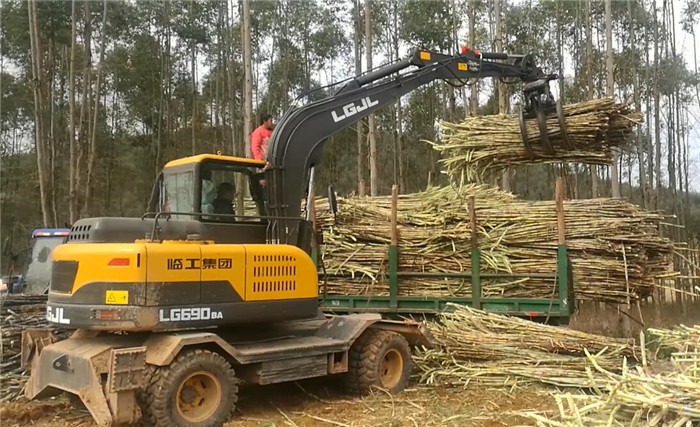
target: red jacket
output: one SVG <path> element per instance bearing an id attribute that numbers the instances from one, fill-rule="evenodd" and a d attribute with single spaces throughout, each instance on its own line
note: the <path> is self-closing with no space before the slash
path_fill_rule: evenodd
<path id="1" fill-rule="evenodd" d="M 266 128 L 262 125 L 261 125 L 255 129 L 251 135 L 251 152 L 254 159 L 259 160 L 266 160 L 266 149 L 263 149 L 263 141 L 271 136 L 272 131 Z"/>

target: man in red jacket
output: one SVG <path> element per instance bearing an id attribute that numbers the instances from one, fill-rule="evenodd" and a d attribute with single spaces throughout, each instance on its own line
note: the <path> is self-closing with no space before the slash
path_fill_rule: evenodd
<path id="1" fill-rule="evenodd" d="M 265 114 L 261 116 L 261 124 L 251 133 L 251 152 L 255 160 L 266 160 L 267 154 L 267 143 L 272 133 L 273 126 L 272 116 L 269 114 Z"/>

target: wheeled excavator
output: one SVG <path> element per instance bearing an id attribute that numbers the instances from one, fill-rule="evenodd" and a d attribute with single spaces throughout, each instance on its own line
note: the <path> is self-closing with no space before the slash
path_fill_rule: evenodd
<path id="1" fill-rule="evenodd" d="M 70 338 L 57 342 L 46 330 L 26 330 L 23 336 L 22 361 L 32 372 L 25 391 L 30 399 L 64 391 L 78 396 L 100 426 L 139 422 L 160 426 L 220 426 L 234 413 L 239 382 L 266 384 L 337 374 L 352 392 L 362 392 L 376 386 L 396 393 L 406 385 L 411 367 L 411 346 L 431 346 L 430 333 L 417 323 L 384 320 L 377 314 L 326 316 L 319 312 L 317 269 L 309 254 L 315 235 L 308 217 L 302 217 L 303 200 L 314 191 L 315 168 L 319 165 L 324 140 L 414 90 L 439 78 L 457 85 L 488 77 L 523 83 L 522 120 L 537 119 L 546 145 L 546 115 L 558 109 L 548 85 L 557 75 L 543 73 L 531 56 L 481 52 L 465 48 L 457 55 L 447 55 L 416 48 L 406 58 L 348 80 L 327 97 L 287 111 L 270 138 L 267 162 L 215 154 L 203 154 L 167 162 L 152 190 L 148 213 L 140 218 L 82 218 L 72 226 L 67 243 L 55 248 L 46 317 L 53 326 L 76 329 Z"/>

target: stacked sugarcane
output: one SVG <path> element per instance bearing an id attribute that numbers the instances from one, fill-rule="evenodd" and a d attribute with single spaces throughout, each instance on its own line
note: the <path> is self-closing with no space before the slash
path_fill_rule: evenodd
<path id="1" fill-rule="evenodd" d="M 515 273 L 525 277 L 482 281 L 483 296 L 547 298 L 556 292 L 556 265 L 557 229 L 555 203 L 519 201 L 512 195 L 483 185 L 469 184 L 461 187 L 432 188 L 424 192 L 398 196 L 399 270 L 415 272 L 470 272 L 471 229 L 467 201 L 471 195 L 475 198 L 478 244 L 481 250 L 482 272 Z M 567 243 L 572 264 L 577 298 L 613 302 L 627 302 L 649 295 L 660 277 L 672 274 L 673 243 L 659 235 L 658 226 L 663 217 L 620 199 L 567 200 L 564 207 Z M 327 292 L 336 294 L 387 295 L 388 246 L 391 239 L 391 197 L 338 199 L 338 214 L 334 218 L 328 211 L 325 202 L 318 202 L 318 221 L 324 232 L 323 264 L 327 273 Z M 400 296 L 471 296 L 470 280 L 432 278 L 400 279 L 398 289 Z M 528 277 L 542 273 L 551 277 Z"/>
<path id="2" fill-rule="evenodd" d="M 22 393 L 23 386 L 27 378 L 25 369 L 20 366 L 21 350 L 21 335 L 23 329 L 44 327 L 48 325 L 46 321 L 46 296 L 7 295 L 0 298 L 0 315 L 1 331 L 0 352 L 1 356 L 0 369 L 0 378 L 1 388 L 0 402 L 14 399 Z"/>
<path id="3" fill-rule="evenodd" d="M 616 369 L 623 357 L 633 355 L 636 349 L 629 340 L 609 338 L 536 323 L 526 320 L 490 313 L 461 306 L 453 306 L 454 311 L 442 314 L 438 322 L 431 324 L 430 330 L 439 345 L 436 349 L 424 350 L 415 357 L 423 381 L 430 384 L 464 386 L 470 383 L 499 386 L 540 382 L 565 387 L 594 387 L 601 384 L 602 377 L 590 374 L 590 364 L 586 352 L 594 352 L 598 364 L 609 369 Z"/>
<path id="4" fill-rule="evenodd" d="M 669 330 L 648 330 L 648 334 L 653 338 L 656 350 L 671 351 L 669 360 L 647 363 L 646 357 L 642 357 L 642 364 L 631 366 L 626 361 L 621 366 L 621 371 L 614 372 L 599 363 L 595 358 L 591 357 L 592 374 L 600 378 L 600 384 L 587 393 L 568 393 L 555 395 L 560 413 L 553 416 L 534 412 L 525 414 L 541 426 L 584 426 L 597 425 L 620 426 L 648 425 L 679 426 L 692 426 L 700 424 L 700 376 L 697 371 L 700 364 L 700 326 L 691 327 L 679 326 Z"/>
<path id="5" fill-rule="evenodd" d="M 616 103 L 611 97 L 563 106 L 568 137 L 571 148 L 566 147 L 556 113 L 547 117 L 548 137 L 554 149 L 554 154 L 547 154 L 541 141 L 539 127 L 535 119 L 526 120 L 527 135 L 531 145 L 532 156 L 528 155 L 524 144 L 518 118 L 514 115 L 470 116 L 460 123 L 443 122 L 440 142 L 433 143 L 435 149 L 441 152 L 446 171 L 455 182 L 472 182 L 481 180 L 486 172 L 516 164 L 574 162 L 594 164 L 604 164 L 612 162 L 614 148 L 624 146 L 634 126 L 641 122 L 641 113 L 632 111 L 629 104 Z"/>

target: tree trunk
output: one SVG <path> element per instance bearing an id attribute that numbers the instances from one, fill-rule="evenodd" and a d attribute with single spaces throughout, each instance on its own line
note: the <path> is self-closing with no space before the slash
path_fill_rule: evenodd
<path id="1" fill-rule="evenodd" d="M 495 24 L 495 48 L 496 52 L 503 52 L 503 21 L 502 17 L 503 13 L 502 9 L 503 5 L 503 0 L 495 0 L 494 4 Z M 498 113 L 502 115 L 507 114 L 507 89 L 505 84 L 499 80 L 495 80 L 496 84 L 498 100 Z M 511 169 L 507 167 L 502 171 L 501 182 L 501 186 L 504 191 L 511 192 Z"/>
<path id="2" fill-rule="evenodd" d="M 399 193 L 401 194 L 406 191 L 405 175 L 403 165 L 403 111 L 400 97 L 396 104 L 396 126 L 397 130 L 396 139 L 396 153 L 398 168 L 398 177 Z M 393 45 L 394 59 L 398 60 L 400 56 L 399 46 L 400 38 L 400 30 L 398 18 L 399 12 L 399 7 L 397 3 L 393 3 L 393 22 L 394 26 L 393 39 Z"/>
<path id="3" fill-rule="evenodd" d="M 367 138 L 369 146 L 370 180 L 370 194 L 373 198 L 378 195 L 378 188 L 377 151 L 375 130 L 374 121 L 374 114 L 368 115 L 368 131 Z M 364 6 L 365 12 L 365 45 L 366 63 L 367 71 L 372 70 L 372 56 L 373 52 L 372 45 L 372 34 L 371 17 L 372 5 L 371 0 L 365 0 Z"/>
<path id="4" fill-rule="evenodd" d="M 684 212 L 683 212 L 685 219 L 684 224 L 688 225 L 688 220 L 690 213 L 689 177 L 689 133 L 686 131 L 684 134 L 684 153 L 683 159 L 684 181 Z M 684 129 L 688 129 L 688 111 L 686 108 L 685 113 L 685 118 Z M 683 230 L 687 233 L 688 232 L 687 228 Z"/>
<path id="5" fill-rule="evenodd" d="M 691 33 L 693 41 L 693 51 L 694 69 L 694 73 L 697 77 L 698 73 L 697 46 L 697 39 L 696 34 L 694 28 Z M 696 91 L 696 95 L 697 105 L 700 105 L 700 84 L 695 84 Z"/>
<path id="6" fill-rule="evenodd" d="M 170 19 L 170 2 L 165 2 L 166 18 L 166 69 L 165 106 L 166 111 L 165 115 L 166 129 L 164 140 L 164 146 L 172 145 L 171 137 L 172 135 L 171 102 L 172 98 L 171 75 L 172 64 L 171 49 L 171 45 L 172 27 Z"/>
<path id="7" fill-rule="evenodd" d="M 629 33 L 630 41 L 630 48 L 635 55 L 635 60 L 632 62 L 631 73 L 633 80 L 633 96 L 636 110 L 641 112 L 641 97 L 639 91 L 639 76 L 637 72 L 636 65 L 637 41 L 635 31 L 635 2 L 631 1 L 628 4 L 628 12 L 630 19 Z M 641 206 L 647 206 L 646 196 L 647 190 L 646 188 L 644 150 L 644 143 L 641 126 L 638 125 L 636 135 L 636 144 L 637 157 L 639 180 L 639 184 L 641 196 Z M 632 186 L 630 184 L 630 194 L 632 190 Z M 630 178 L 631 181 L 631 173 Z"/>
<path id="8" fill-rule="evenodd" d="M 228 34 L 229 28 L 228 1 L 220 3 L 222 16 L 221 59 L 222 63 L 221 80 L 222 90 L 221 88 L 220 110 L 222 125 L 222 152 L 227 153 L 227 145 L 229 128 L 230 126 L 228 121 L 227 112 L 229 88 L 229 66 L 228 62 L 229 54 L 229 39 Z"/>
<path id="9" fill-rule="evenodd" d="M 354 20 L 354 47 L 355 69 L 355 75 L 358 76 L 362 73 L 361 60 L 361 25 L 360 20 L 361 16 L 360 11 L 360 0 L 354 0 L 354 9 L 355 13 Z M 363 119 L 357 122 L 357 133 L 356 137 L 357 145 L 357 191 L 360 196 L 365 196 L 365 186 L 363 168 Z"/>
<path id="10" fill-rule="evenodd" d="M 91 77 L 91 46 L 92 30 L 90 8 L 91 0 L 84 0 L 84 7 L 85 18 L 84 29 L 84 63 L 81 90 L 82 100 L 80 114 L 80 125 L 76 133 L 77 143 L 77 152 L 75 182 L 76 204 L 76 209 L 79 204 L 78 195 L 80 194 L 83 179 L 81 171 L 85 155 L 87 143 L 87 137 L 86 122 L 90 122 L 90 103 L 89 105 L 91 85 L 90 83 Z"/>
<path id="11" fill-rule="evenodd" d="M 469 44 L 471 49 L 475 49 L 476 39 L 476 30 L 475 26 L 476 16 L 476 0 L 469 0 Z M 471 91 L 470 95 L 469 112 L 470 116 L 475 116 L 477 114 L 478 104 L 478 83 L 471 84 L 470 92 Z"/>
<path id="12" fill-rule="evenodd" d="M 90 207 L 92 196 L 92 191 L 97 152 L 97 133 L 99 112 L 102 76 L 103 73 L 105 44 L 106 34 L 107 0 L 103 0 L 103 10 L 102 25 L 100 41 L 100 63 L 97 71 L 95 95 L 92 130 L 87 168 L 87 174 L 85 186 L 85 198 L 83 206 L 83 216 L 88 216 L 90 213 Z"/>
<path id="13" fill-rule="evenodd" d="M 51 210 L 52 221 L 54 225 L 58 225 L 58 216 L 56 208 L 56 139 L 55 124 L 56 120 L 55 103 L 55 55 L 54 50 L 55 48 L 54 41 L 50 39 L 48 45 L 48 87 L 49 93 L 48 97 L 49 109 L 49 128 L 48 147 L 49 151 L 48 155 L 49 175 L 47 190 L 49 194 Z"/>
<path id="14" fill-rule="evenodd" d="M 674 157 L 675 144 L 674 140 L 675 136 L 674 93 L 667 94 L 667 113 L 666 120 L 667 126 L 666 137 L 668 150 L 667 151 L 667 168 L 670 194 L 673 198 L 672 203 L 675 203 L 675 197 L 676 185 L 675 181 L 676 177 L 675 170 L 675 155 Z M 662 14 L 664 26 L 667 31 L 671 31 L 667 24 L 668 23 L 667 8 L 668 2 L 664 0 L 662 8 Z M 665 59 L 667 63 L 671 58 L 668 43 L 665 48 Z"/>
<path id="15" fill-rule="evenodd" d="M 681 111 L 684 107 L 680 92 L 680 85 L 676 84 L 675 87 L 674 99 L 675 98 L 674 120 L 676 132 L 674 138 L 675 145 L 674 152 L 676 155 L 676 162 L 673 169 L 677 176 L 674 180 L 678 191 L 674 193 L 676 211 L 681 220 L 681 224 L 685 226 L 686 222 L 683 205 L 683 190 L 684 186 L 683 169 L 683 158 L 682 154 L 683 148 L 683 139 L 684 127 L 682 122 Z M 670 10 L 669 25 L 671 36 L 671 51 L 673 62 L 677 63 L 676 38 L 676 24 L 674 2 L 669 3 Z M 677 229 L 679 240 L 681 237 L 681 230 Z"/>
<path id="16" fill-rule="evenodd" d="M 234 67 L 232 63 L 228 70 L 229 94 L 229 109 L 231 129 L 231 149 L 234 156 L 241 156 L 245 151 L 240 149 L 240 143 L 237 139 L 237 129 L 236 125 L 237 119 L 234 115 L 234 111 L 237 111 L 235 93 L 236 95 L 236 89 Z M 228 54 L 227 58 L 233 58 L 233 48 L 234 40 L 232 28 L 233 28 L 233 12 L 231 12 L 230 20 L 228 19 L 229 7 L 226 8 L 227 18 L 228 36 L 227 49 Z M 231 8 L 234 2 L 231 0 Z"/>
<path id="17" fill-rule="evenodd" d="M 243 126 L 245 146 L 245 153 L 247 157 L 251 157 L 250 139 L 252 131 L 252 100 L 253 96 L 252 73 L 252 59 L 251 34 L 250 1 L 244 0 L 242 3 L 243 7 L 242 22 L 243 39 L 244 61 L 244 107 Z"/>
<path id="18" fill-rule="evenodd" d="M 503 0 L 494 0 L 495 26 L 495 46 L 496 52 L 503 52 L 503 27 L 504 23 L 502 18 L 503 10 L 502 12 Z M 498 102 L 499 114 L 507 114 L 507 89 L 505 84 L 499 80 L 496 80 L 497 84 Z"/>
<path id="19" fill-rule="evenodd" d="M 45 115 L 46 78 L 43 65 L 43 52 L 38 27 L 38 0 L 31 0 L 28 4 L 28 15 L 30 38 L 32 67 L 35 129 L 35 143 L 40 195 L 40 204 L 42 212 L 43 226 L 48 227 L 53 227 L 52 216 L 53 209 L 50 205 L 50 196 L 48 186 L 49 171 L 47 170 L 48 160 L 46 150 L 47 145 L 46 140 L 47 136 L 45 132 Z"/>
<path id="20" fill-rule="evenodd" d="M 654 112 L 655 154 L 654 165 L 656 181 L 655 201 L 654 208 L 657 208 L 660 201 L 661 179 L 660 167 L 661 161 L 661 135 L 660 112 L 659 77 L 659 57 L 660 53 L 659 46 L 659 40 L 658 21 L 656 4 L 656 0 L 653 1 L 654 13 L 652 14 L 654 17 Z"/>
<path id="21" fill-rule="evenodd" d="M 244 60 L 244 99 L 243 134 L 244 146 L 246 157 L 251 157 L 251 149 L 250 145 L 252 129 L 252 93 L 253 89 L 252 84 L 252 60 L 251 37 L 251 27 L 250 4 L 249 0 L 242 1 L 242 32 Z M 244 215 L 243 197 L 244 192 L 239 190 L 236 206 L 238 215 Z M 239 181 L 238 188 L 244 188 L 244 183 Z"/>
<path id="22" fill-rule="evenodd" d="M 75 64 L 76 42 L 77 12 L 77 0 L 72 0 L 71 27 L 71 47 L 69 69 L 69 220 L 71 225 L 76 221 L 77 217 L 76 180 L 76 143 L 77 145 L 75 130 Z"/>
<path id="23" fill-rule="evenodd" d="M 647 185 L 646 204 L 645 208 L 654 209 L 653 199 L 654 179 L 654 150 L 651 127 L 652 118 L 651 109 L 651 75 L 649 71 L 651 67 L 650 58 L 649 27 L 645 26 L 644 34 L 645 68 L 645 81 L 646 125 L 646 133 L 645 137 L 646 151 Z M 646 15 L 646 8 L 644 4 L 644 0 L 642 0 L 642 9 Z"/>
<path id="24" fill-rule="evenodd" d="M 588 1 L 584 1 L 585 28 L 586 30 L 586 67 L 587 89 L 587 97 L 590 101 L 594 98 L 595 94 L 593 71 L 593 48 L 592 31 L 591 8 L 591 3 Z M 596 198 L 599 196 L 598 181 L 598 170 L 596 165 L 590 165 L 591 185 L 591 192 L 592 198 Z"/>
<path id="25" fill-rule="evenodd" d="M 610 97 L 614 97 L 614 67 L 613 44 L 613 33 L 612 28 L 613 24 L 612 17 L 612 0 L 605 0 L 605 7 L 606 35 L 606 95 Z M 619 165 L 619 151 L 613 150 L 613 163 L 611 167 L 611 193 L 613 198 L 620 198 Z"/>
<path id="26" fill-rule="evenodd" d="M 155 153 L 153 161 L 155 175 L 158 176 L 161 166 L 161 160 L 163 148 L 163 115 L 166 103 L 165 96 L 165 86 L 166 88 L 165 78 L 168 73 L 166 69 L 168 64 L 167 53 L 169 42 L 169 36 L 167 28 L 169 28 L 169 11 L 170 3 L 165 1 L 163 12 L 163 20 L 162 39 L 159 43 L 160 55 L 160 73 L 158 117 Z"/>
<path id="27" fill-rule="evenodd" d="M 109 158 L 107 163 L 106 178 L 107 189 L 106 191 L 104 205 L 105 210 L 112 213 L 114 210 L 111 205 L 112 199 L 112 194 L 115 180 L 113 178 L 115 165 L 116 161 L 115 156 L 116 151 L 115 146 L 118 123 L 117 119 L 119 111 L 117 101 L 117 95 L 116 91 L 112 91 L 112 98 L 111 121 L 110 131 L 113 143 L 109 144 Z"/>

